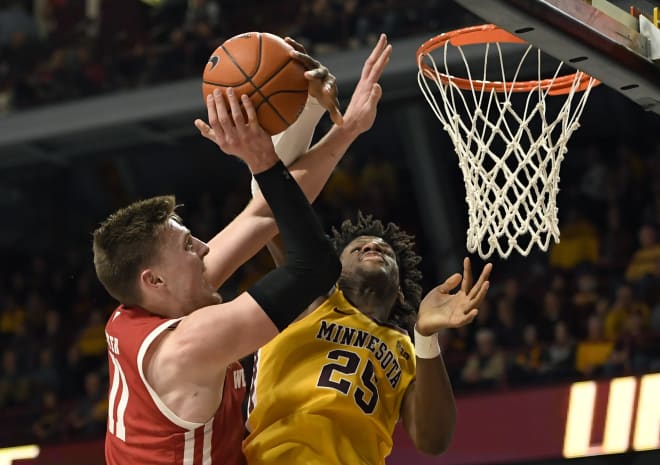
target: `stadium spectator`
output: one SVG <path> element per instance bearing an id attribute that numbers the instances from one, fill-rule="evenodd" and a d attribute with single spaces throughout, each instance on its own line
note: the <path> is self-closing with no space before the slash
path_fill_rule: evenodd
<path id="1" fill-rule="evenodd" d="M 577 374 L 575 367 L 576 345 L 574 338 L 569 332 L 568 325 L 563 321 L 558 321 L 554 326 L 554 336 L 547 348 L 547 359 L 542 371 L 544 379 L 550 381 L 563 381 L 576 378 Z"/>
<path id="2" fill-rule="evenodd" d="M 523 344 L 514 351 L 512 355 L 512 359 L 508 369 L 507 379 L 510 386 L 525 385 L 540 382 L 542 378 L 541 376 L 547 357 L 546 351 L 542 343 L 538 337 L 538 332 L 536 326 L 532 324 L 527 324 L 523 329 Z"/>
<path id="3" fill-rule="evenodd" d="M 632 286 L 628 284 L 621 284 L 616 291 L 616 298 L 611 307 L 605 316 L 604 327 L 605 336 L 612 341 L 618 340 L 621 335 L 628 324 L 628 320 L 633 317 L 639 317 L 641 326 L 648 329 L 650 322 L 650 308 L 644 303 L 635 298 L 634 292 Z"/>
<path id="4" fill-rule="evenodd" d="M 608 376 L 624 376 L 643 373 L 652 370 L 652 360 L 658 353 L 659 345 L 657 341 L 653 336 L 640 313 L 635 313 L 628 315 L 620 332 L 615 342 L 612 353 L 604 368 L 604 373 Z"/>
<path id="5" fill-rule="evenodd" d="M 68 421 L 73 433 L 78 437 L 84 438 L 99 437 L 105 432 L 108 405 L 107 396 L 105 389 L 98 374 L 94 372 L 89 372 L 85 377 L 85 394 L 83 398 L 78 400 L 69 416 Z"/>
<path id="6" fill-rule="evenodd" d="M 602 318 L 596 315 L 592 315 L 588 320 L 586 337 L 578 342 L 576 349 L 575 369 L 586 377 L 600 376 L 604 365 L 609 359 L 614 346 L 613 342 L 605 337 Z"/>
<path id="7" fill-rule="evenodd" d="M 56 391 L 48 389 L 42 393 L 39 406 L 39 413 L 32 425 L 31 430 L 35 437 L 44 442 L 58 442 L 65 438 L 66 426 L 64 413 Z"/>
<path id="8" fill-rule="evenodd" d="M 660 285 L 660 277 L 657 272 L 660 267 L 660 244 L 657 240 L 657 227 L 653 224 L 644 224 L 639 231 L 639 247 L 634 253 L 626 268 L 625 275 L 626 279 L 633 284 L 636 290 L 641 295 L 646 297 Z"/>
<path id="9" fill-rule="evenodd" d="M 521 346 L 523 341 L 522 334 L 523 325 L 516 314 L 513 304 L 506 296 L 500 296 L 496 302 L 496 313 L 493 326 L 493 330 L 495 334 L 496 339 L 501 347 L 508 350 Z"/>
<path id="10" fill-rule="evenodd" d="M 607 220 L 605 228 L 601 236 L 599 259 L 599 265 L 607 269 L 614 279 L 622 275 L 627 265 L 633 250 L 634 237 L 629 228 L 623 224 L 621 209 L 615 204 L 609 207 L 607 211 Z"/>
<path id="11" fill-rule="evenodd" d="M 2 354 L 2 363 L 0 375 L 0 407 L 4 408 L 9 406 L 26 405 L 30 398 L 31 391 L 29 379 L 26 373 L 19 367 L 17 353 L 12 349 L 5 349 Z"/>
<path id="12" fill-rule="evenodd" d="M 25 8 L 25 2 L 21 0 L 3 0 L 0 4 L 0 47 L 8 46 L 18 36 L 37 37 L 38 33 L 37 25 L 32 15 Z"/>
<path id="13" fill-rule="evenodd" d="M 559 296 L 556 292 L 550 290 L 544 293 L 541 311 L 538 313 L 538 317 L 536 323 L 536 328 L 538 328 L 539 338 L 544 342 L 548 343 L 554 339 L 555 335 L 555 327 L 558 322 L 565 320 L 566 314 L 565 304 L 561 300 Z"/>
<path id="14" fill-rule="evenodd" d="M 560 222 L 561 237 L 561 241 L 551 246 L 549 254 L 549 262 L 551 266 L 561 269 L 570 270 L 583 263 L 596 263 L 598 259 L 599 243 L 599 238 L 595 226 L 574 207 L 568 207 L 564 220 Z"/>
<path id="15" fill-rule="evenodd" d="M 498 388 L 504 386 L 506 371 L 506 361 L 503 353 L 497 344 L 495 333 L 488 329 L 482 329 L 477 332 L 475 337 L 476 343 L 476 348 L 469 356 L 463 369 L 461 375 L 461 387 L 466 389 L 483 388 Z"/>

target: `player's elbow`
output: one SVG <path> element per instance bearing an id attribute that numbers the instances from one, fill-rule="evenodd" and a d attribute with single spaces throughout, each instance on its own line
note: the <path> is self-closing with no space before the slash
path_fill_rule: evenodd
<path id="1" fill-rule="evenodd" d="M 441 425 L 436 425 L 436 427 L 430 430 L 424 432 L 418 431 L 415 440 L 415 445 L 418 450 L 425 454 L 437 456 L 446 452 L 450 446 L 455 426 L 455 422 L 453 418 L 446 418 Z"/>
<path id="2" fill-rule="evenodd" d="M 428 455 L 438 456 L 446 452 L 448 449 L 451 442 L 452 434 L 446 434 L 442 435 L 428 435 L 425 437 L 420 437 L 414 442 L 418 451 Z"/>

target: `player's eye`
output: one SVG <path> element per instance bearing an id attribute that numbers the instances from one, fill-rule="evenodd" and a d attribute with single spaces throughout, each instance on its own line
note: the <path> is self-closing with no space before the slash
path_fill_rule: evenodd
<path id="1" fill-rule="evenodd" d="M 186 250 L 192 250 L 193 246 L 193 242 L 192 238 L 189 237 L 186 241 L 185 246 Z"/>

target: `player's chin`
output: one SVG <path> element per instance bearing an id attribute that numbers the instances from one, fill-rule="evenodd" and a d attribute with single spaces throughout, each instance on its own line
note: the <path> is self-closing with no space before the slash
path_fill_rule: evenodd
<path id="1" fill-rule="evenodd" d="M 388 268 L 386 263 L 383 259 L 378 259 L 372 258 L 374 259 L 366 259 L 360 262 L 360 267 L 364 272 L 371 273 L 387 273 Z"/>
<path id="2" fill-rule="evenodd" d="M 377 282 L 386 281 L 389 279 L 389 273 L 386 266 L 384 264 L 375 262 L 369 263 L 362 263 L 360 267 L 358 272 L 363 278 L 368 280 Z"/>

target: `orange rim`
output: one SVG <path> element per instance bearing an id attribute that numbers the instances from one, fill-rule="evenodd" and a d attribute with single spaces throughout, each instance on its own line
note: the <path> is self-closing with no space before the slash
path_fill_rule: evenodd
<path id="1" fill-rule="evenodd" d="M 560 95 L 569 93 L 573 88 L 576 77 L 580 79 L 574 91 L 580 92 L 586 90 L 592 77 L 580 71 L 552 79 L 522 81 L 511 83 L 507 83 L 496 81 L 484 81 L 457 77 L 437 71 L 422 60 L 424 56 L 429 55 L 433 51 L 448 43 L 455 47 L 466 45 L 493 43 L 513 43 L 526 44 L 526 41 L 493 24 L 486 24 L 462 28 L 441 34 L 424 42 L 417 50 L 416 55 L 418 66 L 425 76 L 435 81 L 439 79 L 444 84 L 453 83 L 458 87 L 465 90 L 480 89 L 487 91 L 495 90 L 497 92 L 527 92 L 540 88 L 549 90 L 549 95 Z M 600 81 L 594 79 L 593 86 L 600 85 Z"/>

